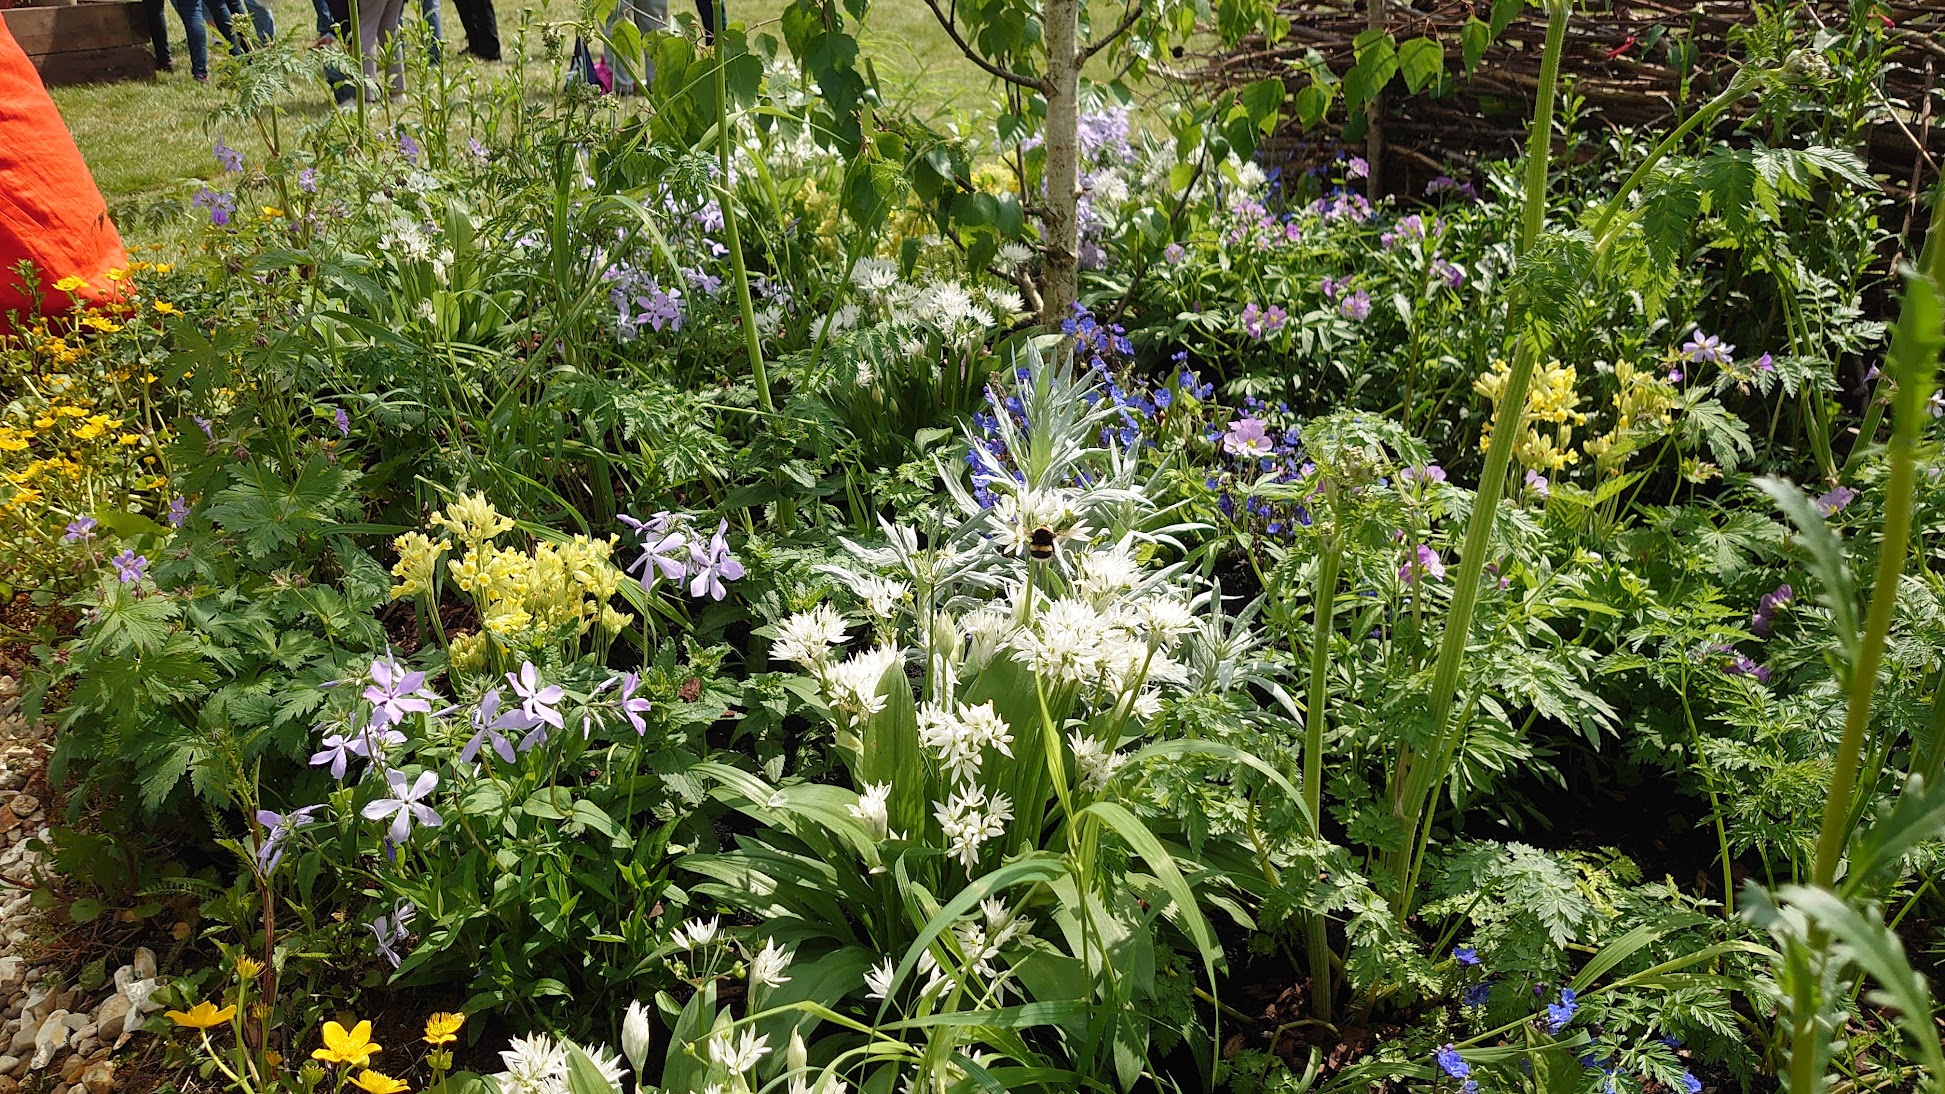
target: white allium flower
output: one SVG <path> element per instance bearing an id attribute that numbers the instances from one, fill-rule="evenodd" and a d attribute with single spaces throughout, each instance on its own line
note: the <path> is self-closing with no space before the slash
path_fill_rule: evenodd
<path id="1" fill-rule="evenodd" d="M 963 923 L 954 928 L 955 933 L 965 957 L 966 964 L 981 976 L 990 980 L 999 976 L 999 971 L 991 962 L 1000 955 L 1000 947 L 982 923 Z"/>
<path id="2" fill-rule="evenodd" d="M 1253 161 L 1243 161 L 1237 169 L 1238 187 L 1242 191 L 1253 193 L 1265 186 L 1267 182 L 1267 175 L 1259 165 Z"/>
<path id="3" fill-rule="evenodd" d="M 1020 294 L 1010 289 L 998 288 L 988 288 L 982 292 L 986 300 L 1001 314 L 1008 317 L 1021 314 L 1025 311 L 1025 304 Z"/>
<path id="4" fill-rule="evenodd" d="M 1004 605 L 988 602 L 959 620 L 959 628 L 967 640 L 965 658 L 968 669 L 976 672 L 983 668 L 997 652 L 1007 647 L 1017 630 L 1012 614 Z"/>
<path id="5" fill-rule="evenodd" d="M 708 1056 L 713 1063 L 736 1075 L 742 1075 L 754 1069 L 763 1056 L 770 1052 L 767 1042 L 767 1035 L 760 1036 L 754 1030 L 745 1028 L 739 1036 L 729 1029 L 717 1032 L 708 1041 Z"/>
<path id="6" fill-rule="evenodd" d="M 785 318 L 785 311 L 781 305 L 770 305 L 754 312 L 753 318 L 755 326 L 759 334 L 765 337 L 774 337 L 782 328 Z"/>
<path id="7" fill-rule="evenodd" d="M 564 1047 L 548 1034 L 538 1033 L 528 1037 L 510 1039 L 509 1048 L 500 1053 L 505 1070 L 494 1077 L 502 1094 L 558 1094 L 566 1090 L 567 1060 Z"/>
<path id="8" fill-rule="evenodd" d="M 1033 249 L 1027 245 L 1014 241 L 1010 241 L 998 247 L 998 256 L 1003 263 L 1012 268 L 1018 268 L 1023 267 L 1032 261 L 1035 256 Z"/>
<path id="9" fill-rule="evenodd" d="M 792 616 L 778 627 L 778 636 L 772 650 L 773 659 L 795 662 L 807 668 L 816 669 L 827 663 L 829 649 L 845 641 L 845 619 L 828 603 L 821 603 L 812 609 Z"/>
<path id="10" fill-rule="evenodd" d="M 936 992 L 941 996 L 951 993 L 957 985 L 957 981 L 940 967 L 932 952 L 928 949 L 921 954 L 918 965 L 918 971 L 927 975 L 927 979 L 920 989 L 919 995 L 922 999 Z"/>
<path id="11" fill-rule="evenodd" d="M 1124 543 L 1107 549 L 1088 552 L 1079 556 L 1077 564 L 1079 592 L 1098 609 L 1104 610 L 1119 596 L 1139 583 L 1142 577 L 1142 566 L 1128 550 Z"/>
<path id="12" fill-rule="evenodd" d="M 1053 533 L 1056 553 L 1066 541 L 1086 538 L 1092 531 L 1079 520 L 1071 497 L 1058 489 L 1034 489 L 1030 487 L 1002 494 L 989 512 L 1002 545 L 1018 554 L 1026 553 L 1035 531 L 1044 528 Z"/>
<path id="13" fill-rule="evenodd" d="M 793 955 L 778 945 L 774 939 L 768 939 L 762 948 L 751 958 L 749 976 L 750 985 L 772 989 L 790 981 L 791 977 L 784 975 L 793 960 Z"/>
<path id="14" fill-rule="evenodd" d="M 830 668 L 826 680 L 827 700 L 834 711 L 857 721 L 885 709 L 887 698 L 879 693 L 880 683 L 888 671 L 903 662 L 905 651 L 894 646 L 879 646 L 855 655 L 846 661 Z"/>
<path id="15" fill-rule="evenodd" d="M 1082 683 L 1091 681 L 1099 676 L 1110 631 L 1094 608 L 1083 601 L 1063 597 L 1044 607 L 1035 621 L 1034 627 L 1015 636 L 1013 646 L 1023 661 L 1039 675 L 1063 682 Z"/>
<path id="16" fill-rule="evenodd" d="M 1076 733 L 1069 735 L 1069 742 L 1073 749 L 1078 773 L 1081 777 L 1081 789 L 1086 792 L 1097 792 L 1105 788 L 1128 761 L 1125 755 L 1111 751 L 1105 742 Z"/>
<path id="17" fill-rule="evenodd" d="M 990 839 L 1004 837 L 1007 822 L 1012 816 L 1010 800 L 1003 794 L 994 794 L 989 801 L 984 789 L 973 785 L 963 785 L 944 802 L 935 804 L 934 815 L 941 825 L 946 840 L 952 853 L 957 856 L 970 875 L 977 863 L 981 846 Z"/>
<path id="18" fill-rule="evenodd" d="M 858 583 L 854 591 L 858 597 L 864 601 L 871 612 L 880 619 L 890 619 L 898 605 L 910 589 L 905 583 L 870 575 Z"/>
<path id="19" fill-rule="evenodd" d="M 849 814 L 859 820 L 870 830 L 875 840 L 882 842 L 891 836 L 889 829 L 888 802 L 892 787 L 889 783 L 876 784 L 866 784 L 864 791 L 860 794 L 858 804 L 848 807 Z"/>
<path id="20" fill-rule="evenodd" d="M 1169 645 L 1196 629 L 1197 619 L 1187 603 L 1174 596 L 1161 595 L 1146 598 L 1134 605 L 1132 615 L 1150 643 L 1159 646 Z"/>
<path id="21" fill-rule="evenodd" d="M 953 782 L 969 782 L 976 777 L 981 766 L 983 750 L 989 746 L 1010 757 L 1011 732 L 990 701 L 974 708 L 958 703 L 956 710 L 937 704 L 928 704 L 918 711 L 918 732 L 921 745 L 931 750 Z"/>
<path id="22" fill-rule="evenodd" d="M 1160 693 L 1151 687 L 1138 693 L 1131 702 L 1131 713 L 1144 720 L 1151 719 L 1160 714 L 1162 703 Z"/>
<path id="23" fill-rule="evenodd" d="M 632 1067 L 639 1073 L 645 1064 L 652 1036 L 647 1009 L 640 1001 L 632 1001 L 625 1014 L 622 1025 L 621 1038 L 622 1049 Z"/>
<path id="24" fill-rule="evenodd" d="M 878 965 L 867 971 L 864 978 L 867 989 L 867 998 L 884 999 L 892 988 L 895 969 L 893 960 L 887 957 Z"/>
<path id="25" fill-rule="evenodd" d="M 868 294 L 876 295 L 884 292 L 898 283 L 899 273 L 897 265 L 889 260 L 875 257 L 867 257 L 858 261 L 852 271 L 851 280 L 854 285 Z"/>
<path id="26" fill-rule="evenodd" d="M 603 1043 L 584 1047 L 583 1051 L 600 1072 L 612 1088 L 619 1090 L 628 1072 L 627 1067 L 620 1056 Z"/>
<path id="27" fill-rule="evenodd" d="M 687 949 L 695 949 L 712 943 L 717 937 L 719 930 L 719 919 L 713 916 L 710 920 L 690 919 L 670 935 L 670 940 L 678 946 Z"/>

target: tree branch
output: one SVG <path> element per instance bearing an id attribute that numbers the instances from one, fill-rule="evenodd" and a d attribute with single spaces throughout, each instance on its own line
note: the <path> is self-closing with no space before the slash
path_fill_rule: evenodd
<path id="1" fill-rule="evenodd" d="M 1046 94 L 1050 91 L 1047 82 L 1022 75 L 996 65 L 983 58 L 966 42 L 957 29 L 952 18 L 942 11 L 935 0 L 925 0 L 926 6 L 930 9 L 941 26 L 966 58 L 995 78 Z"/>
<path id="2" fill-rule="evenodd" d="M 1079 55 L 1080 60 L 1084 63 L 1126 33 L 1140 17 L 1143 7 L 1143 0 L 1132 0 L 1124 17 L 1118 25 L 1104 37 L 1082 48 Z"/>

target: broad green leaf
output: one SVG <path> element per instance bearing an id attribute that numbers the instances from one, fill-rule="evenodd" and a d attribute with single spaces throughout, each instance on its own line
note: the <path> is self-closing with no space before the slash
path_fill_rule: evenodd
<path id="1" fill-rule="evenodd" d="M 1898 1009 L 1900 1023 L 1924 1059 L 1926 1074 L 1945 1077 L 1945 1052 L 1934 1017 L 1933 1002 L 1924 978 L 1911 967 L 1898 936 L 1885 924 L 1875 907 L 1865 914 L 1823 889 L 1790 885 L 1778 891 L 1779 897 L 1818 921 L 1840 941 L 1853 960 L 1879 985 L 1878 1000 Z"/>

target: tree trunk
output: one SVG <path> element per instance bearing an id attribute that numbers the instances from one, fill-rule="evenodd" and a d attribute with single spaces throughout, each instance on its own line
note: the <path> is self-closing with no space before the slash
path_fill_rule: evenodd
<path id="1" fill-rule="evenodd" d="M 1042 321 L 1053 326 L 1067 318 L 1078 292 L 1078 106 L 1080 58 L 1077 40 L 1080 0 L 1043 0 L 1042 10 L 1047 56 L 1047 114 L 1045 144 L 1045 211 L 1043 215 L 1044 281 Z"/>

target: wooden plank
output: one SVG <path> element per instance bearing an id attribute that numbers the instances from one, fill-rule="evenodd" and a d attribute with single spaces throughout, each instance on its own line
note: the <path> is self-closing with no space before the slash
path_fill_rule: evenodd
<path id="1" fill-rule="evenodd" d="M 44 84 L 50 86 L 154 78 L 154 57 L 146 47 L 125 45 L 102 49 L 69 51 L 32 58 Z"/>
<path id="2" fill-rule="evenodd" d="M 117 2 L 53 8 L 45 7 L 12 9 L 0 14 L 18 44 L 30 57 L 81 50 L 95 50 L 147 42 L 146 20 L 140 2 Z"/>

